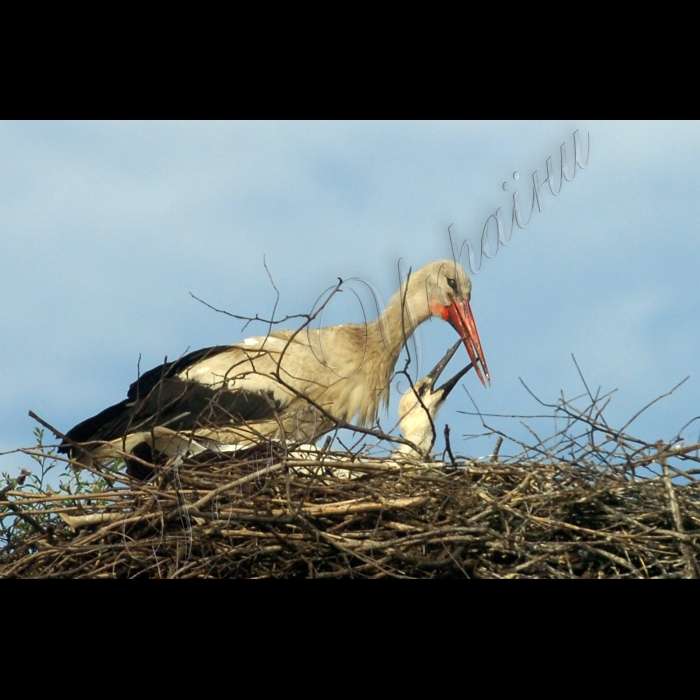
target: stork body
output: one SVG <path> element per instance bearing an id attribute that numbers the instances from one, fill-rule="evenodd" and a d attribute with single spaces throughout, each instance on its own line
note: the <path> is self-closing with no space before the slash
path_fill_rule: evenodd
<path id="1" fill-rule="evenodd" d="M 375 422 L 380 405 L 388 399 L 391 375 L 400 351 L 419 324 L 434 316 L 447 320 L 458 332 L 484 386 L 490 378 L 470 306 L 471 281 L 462 267 L 448 259 L 428 264 L 409 277 L 376 320 L 365 324 L 348 324 L 297 331 L 273 331 L 267 336 L 250 338 L 230 346 L 219 346 L 198 350 L 144 373 L 129 389 L 127 399 L 78 424 L 68 432 L 61 449 L 80 461 L 115 458 L 133 450 L 145 440 L 160 453 L 180 452 L 189 438 L 241 446 L 254 445 L 266 439 L 313 442 L 340 422 L 355 421 L 365 426 Z"/>

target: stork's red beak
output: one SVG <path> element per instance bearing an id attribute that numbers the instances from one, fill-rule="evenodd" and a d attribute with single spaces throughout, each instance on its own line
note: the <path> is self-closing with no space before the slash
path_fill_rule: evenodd
<path id="1" fill-rule="evenodd" d="M 490 376 L 481 345 L 475 321 L 468 300 L 459 301 L 455 300 L 447 309 L 447 320 L 458 332 L 465 346 L 479 378 L 485 387 L 490 383 Z M 483 376 L 481 370 L 483 367 Z"/>

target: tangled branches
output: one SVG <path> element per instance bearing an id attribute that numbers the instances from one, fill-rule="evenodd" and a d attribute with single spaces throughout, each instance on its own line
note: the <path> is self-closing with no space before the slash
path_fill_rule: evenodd
<path id="1" fill-rule="evenodd" d="M 457 456 L 453 463 L 420 464 L 354 452 L 289 451 L 274 443 L 237 455 L 212 454 L 161 466 L 151 483 L 141 484 L 112 470 L 97 470 L 98 481 L 76 493 L 31 492 L 12 483 L 0 491 L 0 515 L 4 522 L 5 549 L 0 558 L 0 577 L 78 578 L 85 577 L 220 578 L 224 577 L 399 578 L 417 577 L 514 578 L 694 578 L 700 576 L 700 470 L 691 468 L 700 445 L 646 444 L 606 425 L 596 397 L 584 411 L 563 400 L 555 408 L 567 421 L 551 440 L 536 440 L 511 457 L 500 456 L 502 433 L 494 454 L 479 461 Z"/>

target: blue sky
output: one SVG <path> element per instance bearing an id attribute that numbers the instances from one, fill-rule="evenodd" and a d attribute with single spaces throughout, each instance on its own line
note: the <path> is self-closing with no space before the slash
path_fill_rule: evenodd
<path id="1" fill-rule="evenodd" d="M 619 426 L 646 403 L 690 374 L 686 385 L 632 425 L 630 431 L 648 440 L 670 439 L 685 422 L 698 415 L 700 199 L 696 194 L 700 159 L 699 122 L 594 122 L 582 121 L 533 122 L 65 122 L 0 121 L 0 286 L 3 302 L 0 308 L 0 452 L 33 445 L 31 410 L 63 431 L 123 397 L 140 361 L 142 371 L 192 349 L 231 342 L 263 331 L 210 311 L 189 294 L 240 315 L 270 315 L 276 298 L 263 266 L 263 256 L 281 294 L 277 315 L 305 313 L 337 278 L 362 278 L 387 301 L 398 285 L 397 265 L 415 269 L 431 260 L 451 256 L 448 225 L 458 245 L 468 238 L 478 243 L 485 220 L 501 206 L 508 220 L 514 190 L 528 212 L 532 172 L 546 178 L 546 158 L 559 162 L 559 146 L 566 141 L 571 166 L 574 130 L 591 139 L 590 163 L 555 198 L 543 186 L 541 212 L 474 275 L 472 305 L 493 380 L 487 391 L 471 373 L 464 382 L 482 412 L 520 415 L 542 411 L 519 383 L 519 376 L 547 402 L 583 391 L 570 354 L 574 353 L 590 385 L 617 391 L 607 413 L 609 423 Z M 474 410 L 464 389 L 457 388 L 437 421 L 450 424 L 456 452 L 487 455 L 494 441 L 464 441 L 462 435 L 480 432 L 478 420 L 457 412 Z M 421 374 L 430 369 L 457 337 L 448 325 L 435 320 L 421 328 Z M 330 322 L 361 320 L 357 299 L 348 293 L 334 301 Z M 0 458 L 0 471 L 15 471 L 27 458 L 12 453 Z M 396 390 L 384 427 L 395 424 Z M 505 430 L 520 431 L 517 421 L 503 421 Z M 450 366 L 456 371 L 466 356 L 463 352 Z M 696 442 L 697 422 L 685 434 Z"/>

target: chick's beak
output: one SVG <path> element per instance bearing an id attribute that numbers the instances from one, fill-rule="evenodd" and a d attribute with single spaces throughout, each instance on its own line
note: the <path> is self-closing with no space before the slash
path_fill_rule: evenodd
<path id="1" fill-rule="evenodd" d="M 426 376 L 429 381 L 428 386 L 431 393 L 443 392 L 441 401 L 444 401 L 460 379 L 473 367 L 473 362 L 468 365 L 437 389 L 434 388 L 441 374 L 462 343 L 461 339 L 448 350 L 445 356 Z"/>

